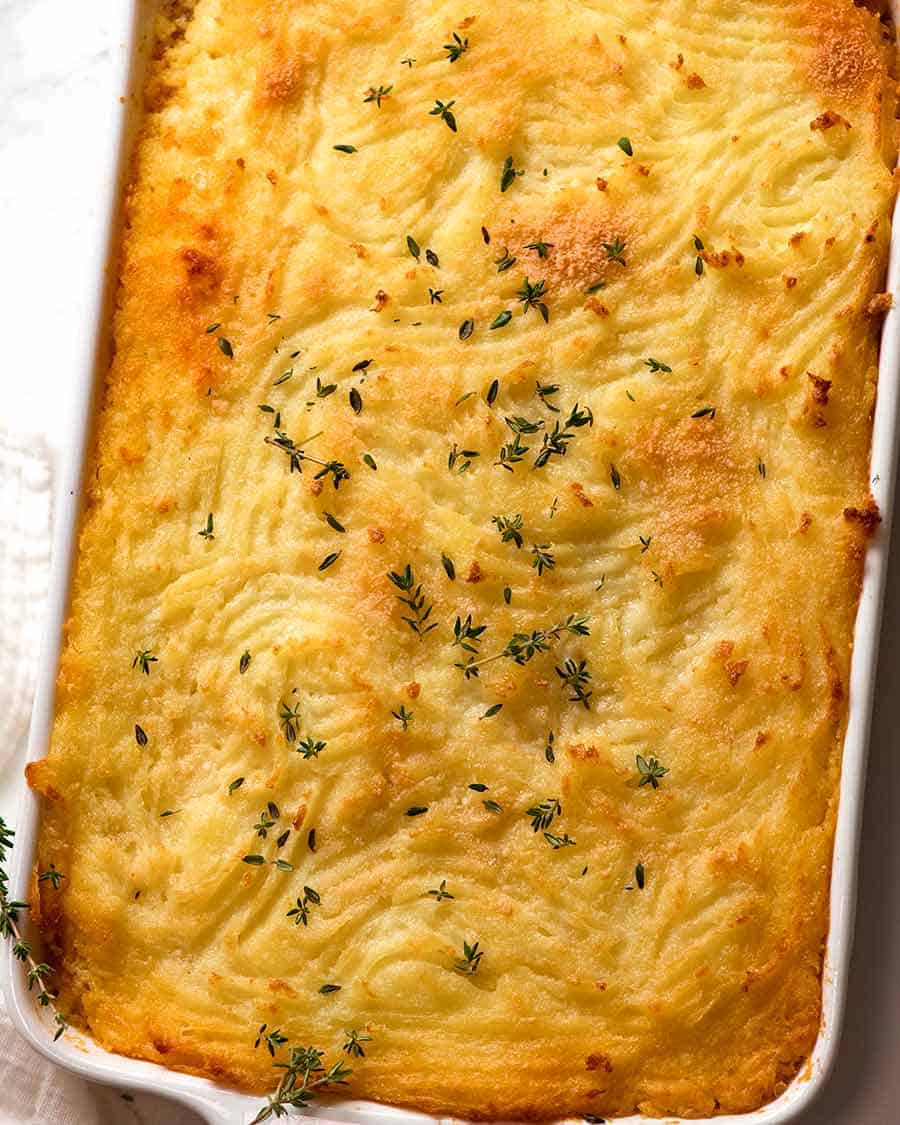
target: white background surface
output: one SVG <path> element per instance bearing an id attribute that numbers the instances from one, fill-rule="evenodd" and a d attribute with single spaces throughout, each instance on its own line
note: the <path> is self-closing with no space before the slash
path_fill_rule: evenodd
<path id="1" fill-rule="evenodd" d="M 43 434 L 58 458 L 71 432 L 72 391 L 79 377 L 90 325 L 87 311 L 95 285 L 93 254 L 103 228 L 110 128 L 122 89 L 122 11 L 130 6 L 125 0 L 0 0 L 0 419 L 0 426 L 21 434 Z M 864 821 L 859 909 L 846 1022 L 837 1070 L 819 1104 L 802 1119 L 802 1125 L 893 1125 L 900 1122 L 900 523 L 897 519 L 884 619 Z M 14 820 L 21 771 L 18 765 L 0 775 L 0 815 Z"/>

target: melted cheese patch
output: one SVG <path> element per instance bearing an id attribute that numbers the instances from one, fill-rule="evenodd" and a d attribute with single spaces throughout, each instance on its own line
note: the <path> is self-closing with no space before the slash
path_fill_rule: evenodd
<path id="1" fill-rule="evenodd" d="M 255 1035 L 261 1023 L 338 1058 L 347 1028 L 371 1036 L 349 1082 L 352 1094 L 440 1112 L 486 1117 L 739 1112 L 771 1100 L 800 1069 L 818 1033 L 829 878 L 852 636 L 866 536 L 874 524 L 867 469 L 892 188 L 893 104 L 881 24 L 847 1 L 510 2 L 463 9 L 445 2 L 203 0 L 167 5 L 128 205 L 113 359 L 92 462 L 49 757 L 29 770 L 45 800 L 38 865 L 65 873 L 60 890 L 40 883 L 41 920 L 61 970 L 62 1006 L 105 1047 L 263 1091 L 280 1077 Z M 457 971 L 464 945 L 478 942 L 477 971 Z M 475 677 L 457 666 L 491 656 Z"/>

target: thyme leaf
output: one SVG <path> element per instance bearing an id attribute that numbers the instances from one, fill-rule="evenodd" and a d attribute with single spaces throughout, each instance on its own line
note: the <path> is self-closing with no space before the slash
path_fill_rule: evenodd
<path id="1" fill-rule="evenodd" d="M 515 169 L 512 156 L 507 156 L 501 173 L 500 188 L 501 192 L 505 193 L 508 189 L 514 183 L 516 178 L 524 175 L 524 170 L 519 170 Z"/>
<path id="2" fill-rule="evenodd" d="M 413 717 L 413 713 L 406 710 L 405 705 L 401 704 L 399 710 L 391 712 L 391 715 L 399 721 L 402 725 L 403 731 L 407 730 L 409 723 Z"/>
<path id="3" fill-rule="evenodd" d="M 473 975 L 478 969 L 485 952 L 479 949 L 479 942 L 477 941 L 470 945 L 467 941 L 463 940 L 463 956 L 455 961 L 454 965 L 454 969 L 463 975 Z"/>
<path id="4" fill-rule="evenodd" d="M 465 662 L 456 663 L 454 666 L 462 671 L 465 679 L 478 678 L 482 667 L 501 659 L 509 659 L 520 666 L 529 662 L 535 655 L 549 651 L 566 632 L 577 637 L 589 635 L 590 631 L 588 624 L 591 616 L 584 614 L 569 614 L 566 620 L 544 630 L 536 629 L 529 633 L 514 633 L 502 650 L 477 660 L 471 658 Z"/>
<path id="5" fill-rule="evenodd" d="M 321 1063 L 325 1053 L 311 1046 L 306 1048 L 291 1046 L 288 1061 L 275 1063 L 276 1067 L 284 1071 L 276 1091 L 268 1097 L 267 1101 L 254 1118 L 250 1125 L 259 1125 L 270 1118 L 287 1116 L 289 1109 L 304 1109 L 315 1099 L 317 1092 L 333 1085 L 344 1085 L 352 1072 L 339 1060 L 326 1069 Z M 335 991 L 340 987 L 325 985 L 321 990 Z"/>
<path id="6" fill-rule="evenodd" d="M 446 890 L 446 879 L 443 879 L 438 888 L 429 890 L 425 893 L 425 897 L 433 897 L 437 903 L 446 900 L 453 900 L 455 896 Z"/>
<path id="7" fill-rule="evenodd" d="M 608 260 L 626 267 L 626 261 L 622 253 L 626 247 L 626 243 L 622 241 L 616 236 L 611 243 L 602 243 L 603 248 L 606 250 Z"/>
<path id="8" fill-rule="evenodd" d="M 138 650 L 132 662 L 131 668 L 139 667 L 141 672 L 149 676 L 150 672 L 150 664 L 158 661 L 158 658 L 149 650 Z"/>
<path id="9" fill-rule="evenodd" d="M 365 1056 L 365 1051 L 361 1044 L 364 1042 L 371 1042 L 371 1037 L 356 1030 L 345 1030 L 345 1034 L 348 1038 L 341 1049 L 350 1056 L 360 1058 Z"/>
<path id="10" fill-rule="evenodd" d="M 654 789 L 658 789 L 662 779 L 669 771 L 666 767 L 662 766 L 654 756 L 647 759 L 638 754 L 636 760 L 639 777 L 639 788 L 649 785 Z"/>
<path id="11" fill-rule="evenodd" d="M 591 675 L 587 668 L 587 663 L 584 659 L 577 662 L 572 659 L 566 659 L 562 666 L 556 666 L 555 671 L 565 687 L 571 690 L 573 694 L 569 698 L 569 702 L 580 702 L 586 709 L 590 708 L 590 699 L 593 693 L 587 686 L 591 679 Z"/>
<path id="12" fill-rule="evenodd" d="M 491 521 L 497 528 L 500 534 L 502 543 L 513 542 L 517 549 L 522 548 L 524 540 L 521 531 L 523 524 L 523 519 L 521 513 L 514 516 L 493 516 Z"/>
<path id="13" fill-rule="evenodd" d="M 364 103 L 375 103 L 378 108 L 380 108 L 384 99 L 390 96 L 393 89 L 393 84 L 385 86 L 380 84 L 378 87 L 370 86 L 367 90 L 363 99 Z"/>
<path id="14" fill-rule="evenodd" d="M 429 115 L 438 117 L 439 120 L 443 120 L 452 132 L 457 132 L 457 123 L 452 108 L 455 103 L 455 99 L 445 103 L 440 100 L 436 99 L 434 107 L 429 111 Z"/>
<path id="15" fill-rule="evenodd" d="M 546 324 L 549 320 L 549 312 L 546 304 L 542 299 L 545 294 L 545 280 L 539 280 L 532 284 L 526 275 L 522 286 L 517 295 L 519 302 L 523 304 L 523 315 L 531 308 L 536 308 Z"/>
<path id="16" fill-rule="evenodd" d="M 443 49 L 447 52 L 448 62 L 453 63 L 456 61 L 468 50 L 469 46 L 468 38 L 462 39 L 455 31 L 452 35 L 452 42 L 444 45 Z"/>
<path id="17" fill-rule="evenodd" d="M 562 807 L 557 797 L 549 797 L 527 809 L 525 815 L 531 818 L 531 826 L 534 833 L 550 828 L 555 817 L 562 815 Z"/>

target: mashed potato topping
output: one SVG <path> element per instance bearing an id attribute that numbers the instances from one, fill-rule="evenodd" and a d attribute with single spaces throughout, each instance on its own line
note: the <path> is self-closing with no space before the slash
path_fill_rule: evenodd
<path id="1" fill-rule="evenodd" d="M 740 1112 L 771 1100 L 801 1068 L 818 1034 L 830 874 L 853 627 L 867 537 L 878 520 L 866 479 L 892 191 L 894 89 L 884 25 L 848 0 L 518 0 L 463 8 L 440 0 L 199 0 L 166 5 L 127 204 L 113 358 L 98 421 L 49 755 L 28 772 L 45 801 L 38 863 L 66 876 L 39 886 L 42 925 L 62 972 L 62 1005 L 104 1047 L 261 1091 L 278 1081 L 258 1026 L 338 1054 L 348 1028 L 370 1037 L 350 1079 L 350 1093 L 431 1111 L 489 1118 Z"/>

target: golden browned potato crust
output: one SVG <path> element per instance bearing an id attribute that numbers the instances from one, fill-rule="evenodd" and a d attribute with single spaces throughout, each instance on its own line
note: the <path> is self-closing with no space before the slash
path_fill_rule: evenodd
<path id="1" fill-rule="evenodd" d="M 879 18 L 845 0 L 515 0 L 463 9 L 440 0 L 200 0 L 167 5 L 146 93 L 148 113 L 128 194 L 112 364 L 94 448 L 49 756 L 28 771 L 44 802 L 38 864 L 66 875 L 37 887 L 42 925 L 61 970 L 63 1007 L 105 1047 L 262 1091 L 278 1080 L 255 1032 L 261 1023 L 337 1057 L 347 1028 L 372 1036 L 349 1082 L 353 1095 L 474 1118 L 539 1119 L 582 1113 L 692 1116 L 753 1110 L 779 1093 L 807 1060 L 818 1031 L 829 881 L 854 620 L 867 538 L 878 522 L 867 479 L 895 146 L 890 44 Z M 537 629 L 548 649 L 514 661 L 506 643 Z M 484 953 L 475 973 L 455 971 L 465 940 Z M 387 575 L 411 566 L 411 610 Z M 551 818 L 533 831 L 529 809 L 547 800 Z M 471 614 L 471 652 L 451 642 Z M 469 679 L 455 664 L 497 655 Z M 548 629 L 584 615 L 589 634 Z"/>

